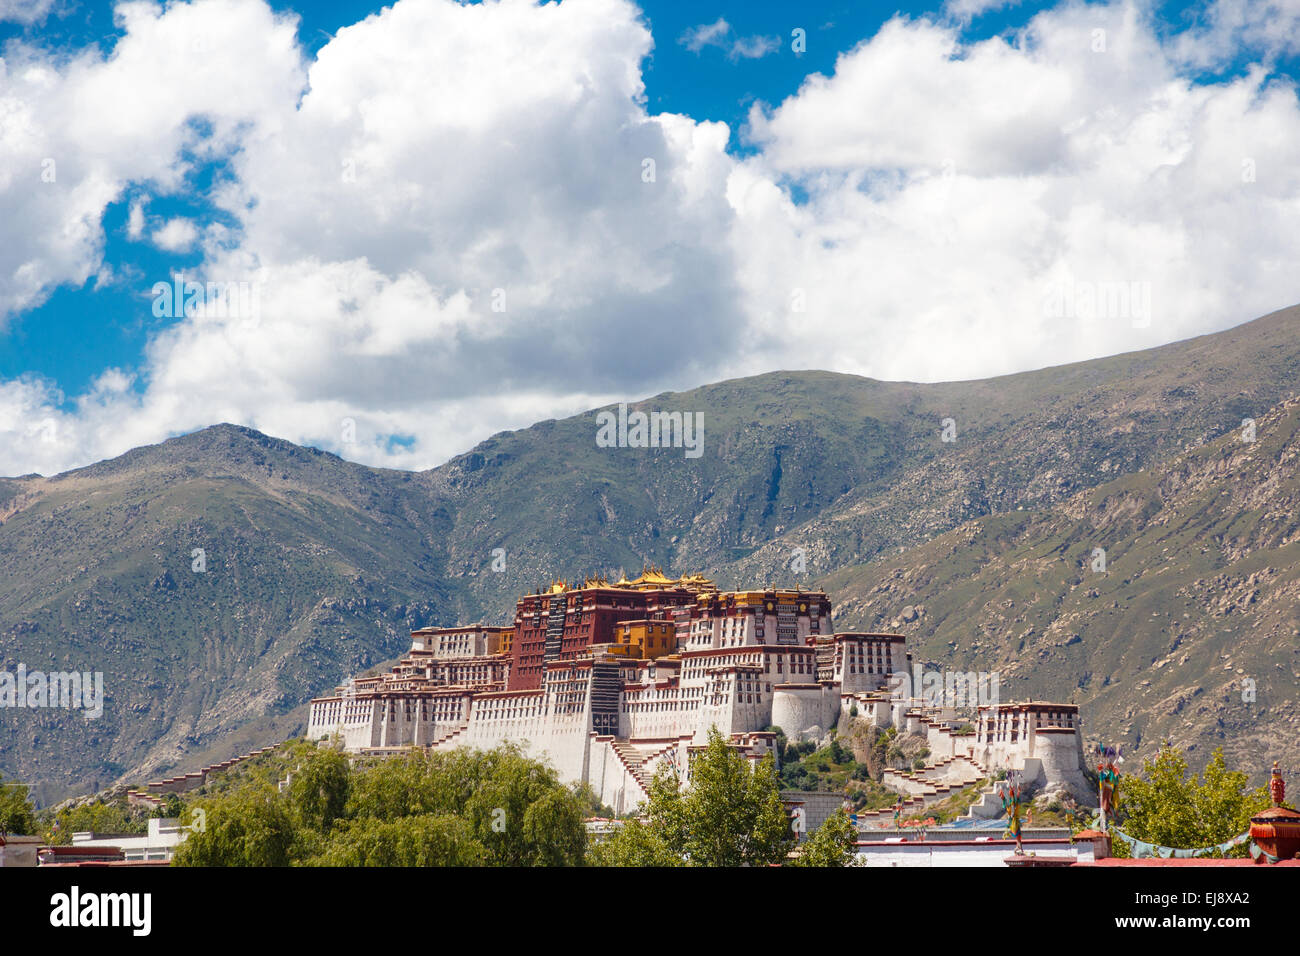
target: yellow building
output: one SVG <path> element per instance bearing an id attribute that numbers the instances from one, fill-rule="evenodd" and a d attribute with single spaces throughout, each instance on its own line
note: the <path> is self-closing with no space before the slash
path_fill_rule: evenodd
<path id="1" fill-rule="evenodd" d="M 676 628 L 673 622 L 658 620 L 636 620 L 622 622 L 615 625 L 614 632 L 615 642 L 609 647 L 610 653 L 637 659 L 655 659 L 677 651 Z"/>

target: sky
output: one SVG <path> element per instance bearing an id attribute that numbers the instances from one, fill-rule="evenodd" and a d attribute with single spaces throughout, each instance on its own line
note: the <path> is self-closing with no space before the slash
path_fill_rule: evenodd
<path id="1" fill-rule="evenodd" d="M 952 0 L 915 4 L 533 0 L 268 3 L 264 0 L 100 4 L 66 0 L 0 0 L 0 474 L 57 473 L 220 422 L 235 422 L 374 466 L 430 468 L 497 432 L 607 404 L 777 369 L 828 369 L 889 380 L 940 381 L 988 377 L 1143 348 L 1223 329 L 1300 301 L 1300 99 L 1300 0 L 1209 0 L 1203 3 Z"/>

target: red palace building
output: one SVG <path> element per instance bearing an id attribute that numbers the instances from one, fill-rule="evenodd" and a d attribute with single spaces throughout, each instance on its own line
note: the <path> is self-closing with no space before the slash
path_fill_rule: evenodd
<path id="1" fill-rule="evenodd" d="M 675 620 L 688 612 L 701 594 L 717 592 L 714 582 L 698 574 L 671 580 L 653 566 L 633 581 L 624 577 L 613 584 L 601 578 L 587 578 L 581 586 L 571 588 L 563 582 L 553 583 L 549 589 L 519 598 L 516 610 L 509 691 L 541 689 L 544 665 L 555 660 L 571 660 L 583 655 L 592 644 L 614 643 L 616 626 L 623 621 Z"/>
<path id="2" fill-rule="evenodd" d="M 546 590 L 524 596 L 517 602 L 508 691 L 541 690 L 545 666 L 556 661 L 566 661 L 588 656 L 593 645 L 618 645 L 620 623 L 670 621 L 678 638 L 691 648 L 693 635 L 711 635 L 714 620 L 720 621 L 722 646 L 741 642 L 746 626 L 754 632 L 746 639 L 754 643 L 816 645 L 819 639 L 831 633 L 831 605 L 824 592 L 769 588 L 761 590 L 720 593 L 714 582 L 699 574 L 668 579 L 658 568 L 650 567 L 634 580 L 621 579 L 613 584 L 601 578 L 587 578 L 579 588 L 557 581 Z"/>

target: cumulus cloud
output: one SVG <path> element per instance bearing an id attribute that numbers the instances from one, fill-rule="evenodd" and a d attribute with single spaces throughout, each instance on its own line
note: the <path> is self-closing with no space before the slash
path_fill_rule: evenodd
<path id="1" fill-rule="evenodd" d="M 276 135 L 245 134 L 228 160 L 233 175 L 212 198 L 238 222 L 238 242 L 215 245 L 191 281 L 244 290 L 257 301 L 256 316 L 188 304 L 185 321 L 159 334 L 148 348 L 148 388 L 123 398 L 122 415 L 151 423 L 157 436 L 225 420 L 246 422 L 286 437 L 337 446 L 343 420 L 356 422 L 358 443 L 341 451 L 361 460 L 431 465 L 498 429 L 580 409 L 670 379 L 685 383 L 711 375 L 710 350 L 692 347 L 703 315 L 713 335 L 736 336 L 743 323 L 725 229 L 728 128 L 669 114 L 647 116 L 639 66 L 652 44 L 637 8 L 620 0 L 571 0 L 558 6 L 508 0 L 499 4 L 401 3 L 342 31 L 318 54 L 301 88 L 252 119 Z M 179 249 L 195 238 L 190 228 L 168 225 L 152 235 L 158 244 Z M 120 433 L 90 447 L 67 445 L 70 458 L 107 453 L 127 441 Z M 204 17 L 220 13 L 199 4 L 181 9 L 192 11 L 194 36 L 203 36 Z M 415 436 L 412 444 L 390 445 L 392 434 Z"/>
<path id="2" fill-rule="evenodd" d="M 55 287 L 104 269 L 100 223 L 105 206 L 132 190 L 127 235 L 159 237 L 170 225 L 145 222 L 146 196 L 182 189 L 188 162 L 220 156 L 228 170 L 208 198 L 222 223 L 182 237 L 205 253 L 180 296 L 152 296 L 180 318 L 153 336 L 139 372 L 107 370 L 86 394 L 67 400 L 54 383 L 30 378 L 0 383 L 0 472 L 55 471 L 220 421 L 236 421 L 370 463 L 426 468 L 496 431 L 612 401 L 775 368 L 829 368 L 894 379 L 933 380 L 978 377 L 1124 351 L 1225 327 L 1300 299 L 1290 264 L 1298 249 L 1300 113 L 1294 87 L 1259 67 L 1215 82 L 1199 82 L 1177 37 L 1163 38 L 1135 5 L 1067 5 L 1034 16 L 1018 34 L 969 43 L 953 23 L 895 18 L 785 100 L 752 109 L 743 159 L 727 154 L 727 126 L 647 110 L 640 68 L 653 43 L 639 10 L 626 0 L 397 3 L 341 31 L 304 65 L 291 24 L 252 0 L 203 0 L 188 5 L 120 7 L 126 34 L 108 59 L 93 51 L 57 64 L 28 49 L 6 56 L 0 99 L 0 312 L 27 309 Z M 38 190 L 42 156 L 59 156 L 56 190 Z M 730 25 L 719 19 L 701 46 L 732 43 Z M 122 121 L 106 106 L 144 100 Z"/>
<path id="3" fill-rule="evenodd" d="M 59 284 L 79 285 L 99 271 L 103 250 L 102 214 L 130 182 L 150 182 L 163 193 L 180 187 L 188 168 L 181 149 L 198 161 L 275 132 L 277 113 L 290 114 L 302 81 L 301 61 L 294 39 L 295 22 L 276 17 L 258 0 L 211 0 L 199 5 L 174 5 L 164 14 L 148 3 L 122 4 L 115 11 L 126 33 L 107 58 L 90 48 L 65 61 L 22 43 L 10 43 L 0 64 L 0 318 L 40 305 Z M 202 129 L 191 121 L 203 117 Z"/>
<path id="4" fill-rule="evenodd" d="M 1218 67 L 1243 52 L 1260 55 L 1270 60 L 1280 56 L 1293 56 L 1300 52 L 1300 0 L 1213 0 L 1187 29 L 1176 35 L 1173 47 L 1176 56 L 1187 64 L 1198 67 Z"/>
<path id="5" fill-rule="evenodd" d="M 153 233 L 152 240 L 160 249 L 173 252 L 185 252 L 190 250 L 198 240 L 199 230 L 192 221 L 181 217 L 176 217 L 168 220 Z M 128 232 L 135 230 L 134 210 L 133 206 L 132 217 L 128 221 Z"/>
<path id="6" fill-rule="evenodd" d="M 733 42 L 729 55 L 733 59 L 758 59 L 776 51 L 780 46 L 781 41 L 778 37 L 757 35 L 748 37 L 739 37 Z"/>
<path id="7" fill-rule="evenodd" d="M 1035 17 L 1019 37 L 963 44 L 954 29 L 929 22 L 896 20 L 839 60 L 833 77 L 813 77 L 789 101 L 751 113 L 749 134 L 760 150 L 730 182 L 747 315 L 774 340 L 793 332 L 837 342 L 838 368 L 878 377 L 932 380 L 985 376 L 1110 354 L 1223 328 L 1296 301 L 1300 295 L 1284 264 L 1300 252 L 1300 239 L 1285 225 L 1300 212 L 1300 172 L 1287 159 L 1300 145 L 1300 114 L 1293 85 L 1272 80 L 1261 69 L 1215 85 L 1185 77 L 1135 6 L 1061 8 Z M 777 183 L 798 183 L 809 198 L 797 206 Z M 1119 303 L 1114 293 L 1122 290 L 1137 302 Z"/>
<path id="8" fill-rule="evenodd" d="M 142 236 L 145 224 L 144 209 L 144 202 L 137 200 L 130 205 L 127 224 L 127 234 L 130 239 L 137 240 Z"/>

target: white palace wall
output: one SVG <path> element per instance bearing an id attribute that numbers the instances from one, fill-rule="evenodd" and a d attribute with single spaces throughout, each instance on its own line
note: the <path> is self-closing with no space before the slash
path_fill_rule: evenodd
<path id="1" fill-rule="evenodd" d="M 1029 782 L 1087 793 L 1076 707 L 1039 703 L 979 707 L 976 734 L 955 735 L 956 712 L 922 708 L 917 701 L 890 693 L 888 678 L 905 660 L 902 639 L 896 635 L 844 633 L 812 645 L 763 643 L 778 633 L 772 621 L 760 632 L 752 616 L 693 621 L 683 630 L 677 654 L 651 661 L 620 658 L 605 651 L 545 665 L 540 690 L 504 691 L 499 660 L 473 658 L 474 672 L 455 671 L 456 658 L 440 659 L 445 676 L 420 678 L 418 663 L 399 665 L 392 680 L 370 677 L 354 682 L 362 692 L 344 691 L 311 702 L 308 737 L 320 740 L 339 732 L 348 751 L 363 751 L 413 746 L 446 749 L 463 746 L 487 750 L 514 741 L 530 756 L 550 762 L 564 782 L 587 782 L 604 803 L 625 814 L 644 801 L 655 772 L 666 764 L 689 769 L 689 748 L 703 745 L 712 726 L 750 758 L 770 751 L 773 725 L 794 742 L 816 728 L 819 739 L 856 705 L 859 717 L 876 726 L 926 736 L 931 762 L 967 756 L 985 769 L 1023 769 Z M 592 694 L 600 674 L 600 708 L 601 727 L 617 727 L 617 737 L 597 733 Z M 473 680 L 480 670 L 486 683 L 445 686 L 441 680 Z M 485 646 L 458 635 L 468 653 L 482 654 Z M 423 655 L 437 636 L 421 631 Z"/>

